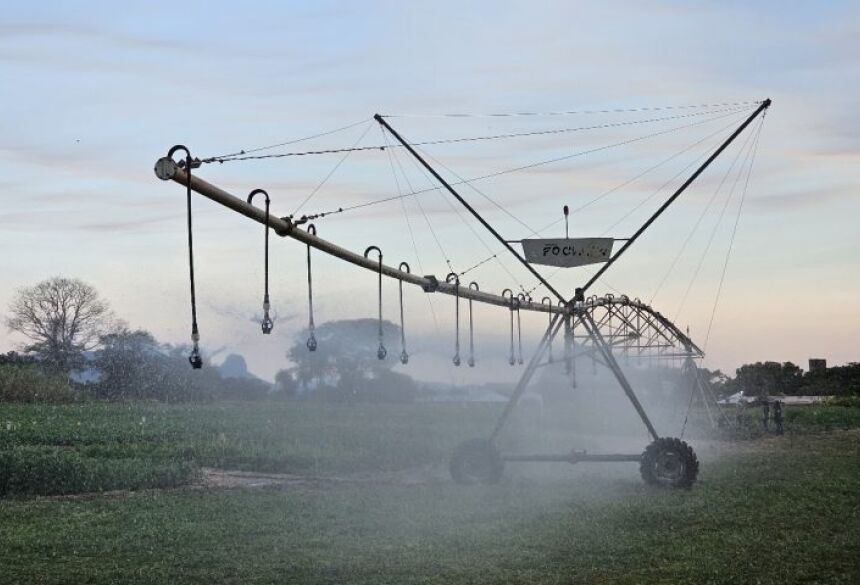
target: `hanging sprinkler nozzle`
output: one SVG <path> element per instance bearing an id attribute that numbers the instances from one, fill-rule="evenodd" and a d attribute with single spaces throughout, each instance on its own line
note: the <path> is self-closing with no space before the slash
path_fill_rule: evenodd
<path id="1" fill-rule="evenodd" d="M 307 245 L 307 270 L 308 292 L 308 297 L 309 317 L 308 326 L 309 336 L 305 344 L 310 352 L 316 351 L 318 344 L 315 335 L 315 327 L 313 305 L 312 271 L 311 258 L 311 247 L 309 243 Z M 306 229 L 308 233 L 316 236 L 317 232 L 314 224 L 309 224 Z"/>
<path id="2" fill-rule="evenodd" d="M 387 350 L 384 345 L 383 340 L 383 323 L 382 300 L 382 277 L 383 255 L 380 248 L 372 245 L 367 248 L 364 253 L 364 258 L 369 258 L 370 252 L 375 251 L 378 255 L 378 342 L 377 359 L 384 360 L 387 355 Z"/>
<path id="3" fill-rule="evenodd" d="M 408 364 L 409 359 L 409 355 L 406 348 L 405 329 L 403 297 L 403 281 L 400 279 L 398 283 L 399 287 L 400 323 L 401 335 L 401 346 L 402 350 L 399 358 L 401 363 L 404 365 Z M 407 273 L 411 273 L 410 265 L 406 262 L 401 262 L 398 269 Z"/>
<path id="4" fill-rule="evenodd" d="M 452 272 L 446 276 L 446 282 L 454 285 L 455 291 L 455 353 L 452 359 L 453 364 L 458 367 L 461 366 L 459 329 L 459 290 L 460 284 L 459 277 L 456 273 Z"/>
<path id="5" fill-rule="evenodd" d="M 180 150 L 186 152 L 185 163 L 187 177 L 186 190 L 187 230 L 191 311 L 191 327 L 192 349 L 188 359 L 193 369 L 201 369 L 203 364 L 199 349 L 199 341 L 200 337 L 197 323 L 193 244 L 191 186 L 191 169 L 195 168 L 189 148 L 182 145 L 175 145 L 168 152 L 166 157 L 159 160 L 156 166 L 156 174 L 164 180 L 171 179 L 177 165 L 173 160 L 174 154 Z"/>
<path id="6" fill-rule="evenodd" d="M 474 334 L 472 300 L 470 297 L 469 299 L 469 357 L 467 361 L 469 367 L 475 367 L 474 346 Z M 470 282 L 469 288 L 478 291 L 480 286 L 475 282 Z"/>
<path id="7" fill-rule="evenodd" d="M 189 362 L 193 369 L 201 369 L 203 364 L 202 356 L 201 356 L 199 348 L 199 333 L 195 325 L 192 335 L 192 350 L 188 358 Z"/>
<path id="8" fill-rule="evenodd" d="M 516 359 L 514 347 L 514 318 L 515 304 L 516 300 L 511 289 L 506 288 L 502 291 L 501 296 L 509 299 L 510 305 L 509 304 L 510 316 L 510 349 L 508 361 L 510 366 L 514 366 L 516 363 Z"/>
<path id="9" fill-rule="evenodd" d="M 256 194 L 261 194 L 265 197 L 264 252 L 264 271 L 265 277 L 263 302 L 262 306 L 263 310 L 263 316 L 261 322 L 262 334 L 270 334 L 273 328 L 273 323 L 269 313 L 271 307 L 269 297 L 269 264 L 268 260 L 269 256 L 269 247 L 268 243 L 269 239 L 270 198 L 264 189 L 255 189 L 248 195 L 247 201 L 250 205 Z"/>

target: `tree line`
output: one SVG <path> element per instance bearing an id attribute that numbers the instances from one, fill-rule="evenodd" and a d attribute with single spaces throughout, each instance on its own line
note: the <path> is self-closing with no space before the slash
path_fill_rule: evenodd
<path id="1" fill-rule="evenodd" d="M 340 402 L 362 401 L 397 402 L 414 400 L 418 387 L 409 376 L 391 370 L 396 359 L 377 360 L 375 344 L 371 348 L 368 340 L 375 340 L 378 323 L 371 319 L 325 323 L 316 328 L 319 350 L 310 352 L 303 341 L 297 340 L 286 355 L 294 365 L 277 373 L 275 386 L 252 377 L 224 377 L 207 359 L 202 370 L 192 371 L 187 362 L 188 346 L 161 343 L 148 331 L 130 328 L 116 316 L 94 287 L 78 279 L 54 277 L 32 286 L 19 289 L 9 306 L 5 322 L 9 329 L 22 335 L 26 340 L 19 349 L 0 356 L 0 400 L 71 400 L 78 396 L 111 400 L 140 399 L 170 402 L 220 400 L 307 399 Z M 388 339 L 398 339 L 399 327 L 384 321 L 383 330 Z M 81 381 L 81 372 L 92 374 Z"/>
<path id="2" fill-rule="evenodd" d="M 304 341 L 312 332 L 304 331 L 285 354 L 292 366 L 277 372 L 274 387 L 254 378 L 225 378 L 210 364 L 201 371 L 191 372 L 186 360 L 187 346 L 160 343 L 146 330 L 132 329 L 118 319 L 96 289 L 81 280 L 57 276 L 18 290 L 9 307 L 5 321 L 8 328 L 27 339 L 17 352 L 0 355 L 0 398 L 35 396 L 69 397 L 82 390 L 89 396 L 106 399 L 149 399 L 169 402 L 225 399 L 254 400 L 270 398 L 318 400 L 333 402 L 409 402 L 415 400 L 420 388 L 412 378 L 391 368 L 399 361 L 393 356 L 383 360 L 377 359 L 375 342 L 378 324 L 374 318 L 325 322 L 315 329 L 317 351 L 309 351 Z M 748 396 L 787 395 L 860 396 L 860 362 L 807 373 L 791 362 L 758 362 L 741 366 L 732 378 L 719 371 L 702 371 L 719 395 L 726 396 L 742 391 Z M 94 380 L 84 385 L 71 384 L 70 373 L 83 368 L 98 372 Z M 395 342 L 400 336 L 400 327 L 387 321 L 383 323 L 383 338 Z"/>

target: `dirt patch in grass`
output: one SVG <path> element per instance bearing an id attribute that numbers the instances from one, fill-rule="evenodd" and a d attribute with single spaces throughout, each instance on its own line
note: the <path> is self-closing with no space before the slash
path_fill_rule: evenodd
<path id="1" fill-rule="evenodd" d="M 333 476 L 320 476 L 296 474 L 265 473 L 209 468 L 201 469 L 200 478 L 192 487 L 207 489 L 268 488 L 279 488 L 284 489 L 305 487 L 322 488 L 354 484 L 367 485 L 373 484 L 410 486 L 408 485 L 425 485 L 450 481 L 444 471 L 436 466 L 421 466 L 413 469 L 393 472 L 358 473 Z"/>

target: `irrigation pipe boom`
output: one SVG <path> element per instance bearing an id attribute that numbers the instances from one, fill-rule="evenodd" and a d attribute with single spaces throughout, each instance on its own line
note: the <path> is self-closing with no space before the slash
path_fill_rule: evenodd
<path id="1" fill-rule="evenodd" d="M 288 218 L 268 217 L 269 227 L 279 236 L 291 238 L 350 263 L 376 273 L 380 270 L 379 264 L 376 260 L 367 258 L 304 230 Z M 383 275 L 411 284 L 419 286 L 426 292 L 435 292 L 498 306 L 511 307 L 511 299 L 464 286 L 459 287 L 445 281 L 406 272 L 384 263 L 381 268 Z M 265 211 L 191 173 L 190 178 L 190 188 L 195 192 L 265 226 L 267 219 Z M 189 173 L 170 158 L 161 158 L 156 164 L 156 173 L 162 180 L 171 180 L 183 186 L 189 185 Z M 566 313 L 564 306 L 554 306 L 526 300 L 518 301 L 520 310 L 559 314 Z"/>

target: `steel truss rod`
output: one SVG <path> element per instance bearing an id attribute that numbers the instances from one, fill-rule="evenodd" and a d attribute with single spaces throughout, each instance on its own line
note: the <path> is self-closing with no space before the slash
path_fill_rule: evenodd
<path id="1" fill-rule="evenodd" d="M 435 277 L 426 277 L 402 271 L 395 267 L 383 264 L 380 269 L 378 261 L 367 258 L 301 229 L 295 229 L 296 225 L 287 218 L 279 218 L 272 215 L 268 218 L 268 225 L 277 235 L 294 239 L 325 253 L 375 273 L 381 271 L 384 276 L 422 287 L 427 292 L 433 292 L 470 299 L 476 302 L 511 308 L 511 299 L 482 291 L 436 280 Z M 267 220 L 265 211 L 249 204 L 244 200 L 204 180 L 192 172 L 189 185 L 193 191 L 251 219 L 265 225 Z M 157 162 L 158 176 L 164 180 L 171 180 L 186 187 L 189 182 L 189 174 L 171 159 L 165 157 Z M 516 300 L 519 310 L 563 314 L 568 310 L 564 306 L 552 305 L 535 302 Z"/>
<path id="2" fill-rule="evenodd" d="M 406 141 L 389 125 L 381 115 L 377 114 L 373 118 L 390 133 L 428 172 L 478 220 L 505 248 L 563 304 L 567 304 L 567 299 L 560 294 L 541 274 L 516 251 L 506 239 L 494 229 L 442 176 Z"/>
<path id="3" fill-rule="evenodd" d="M 752 121 L 770 107 L 771 99 L 767 98 L 759 106 L 697 169 L 648 219 L 608 261 L 587 282 L 581 289 L 577 289 L 577 294 L 584 294 L 620 257 L 647 229 L 704 171 L 749 125 Z"/>

